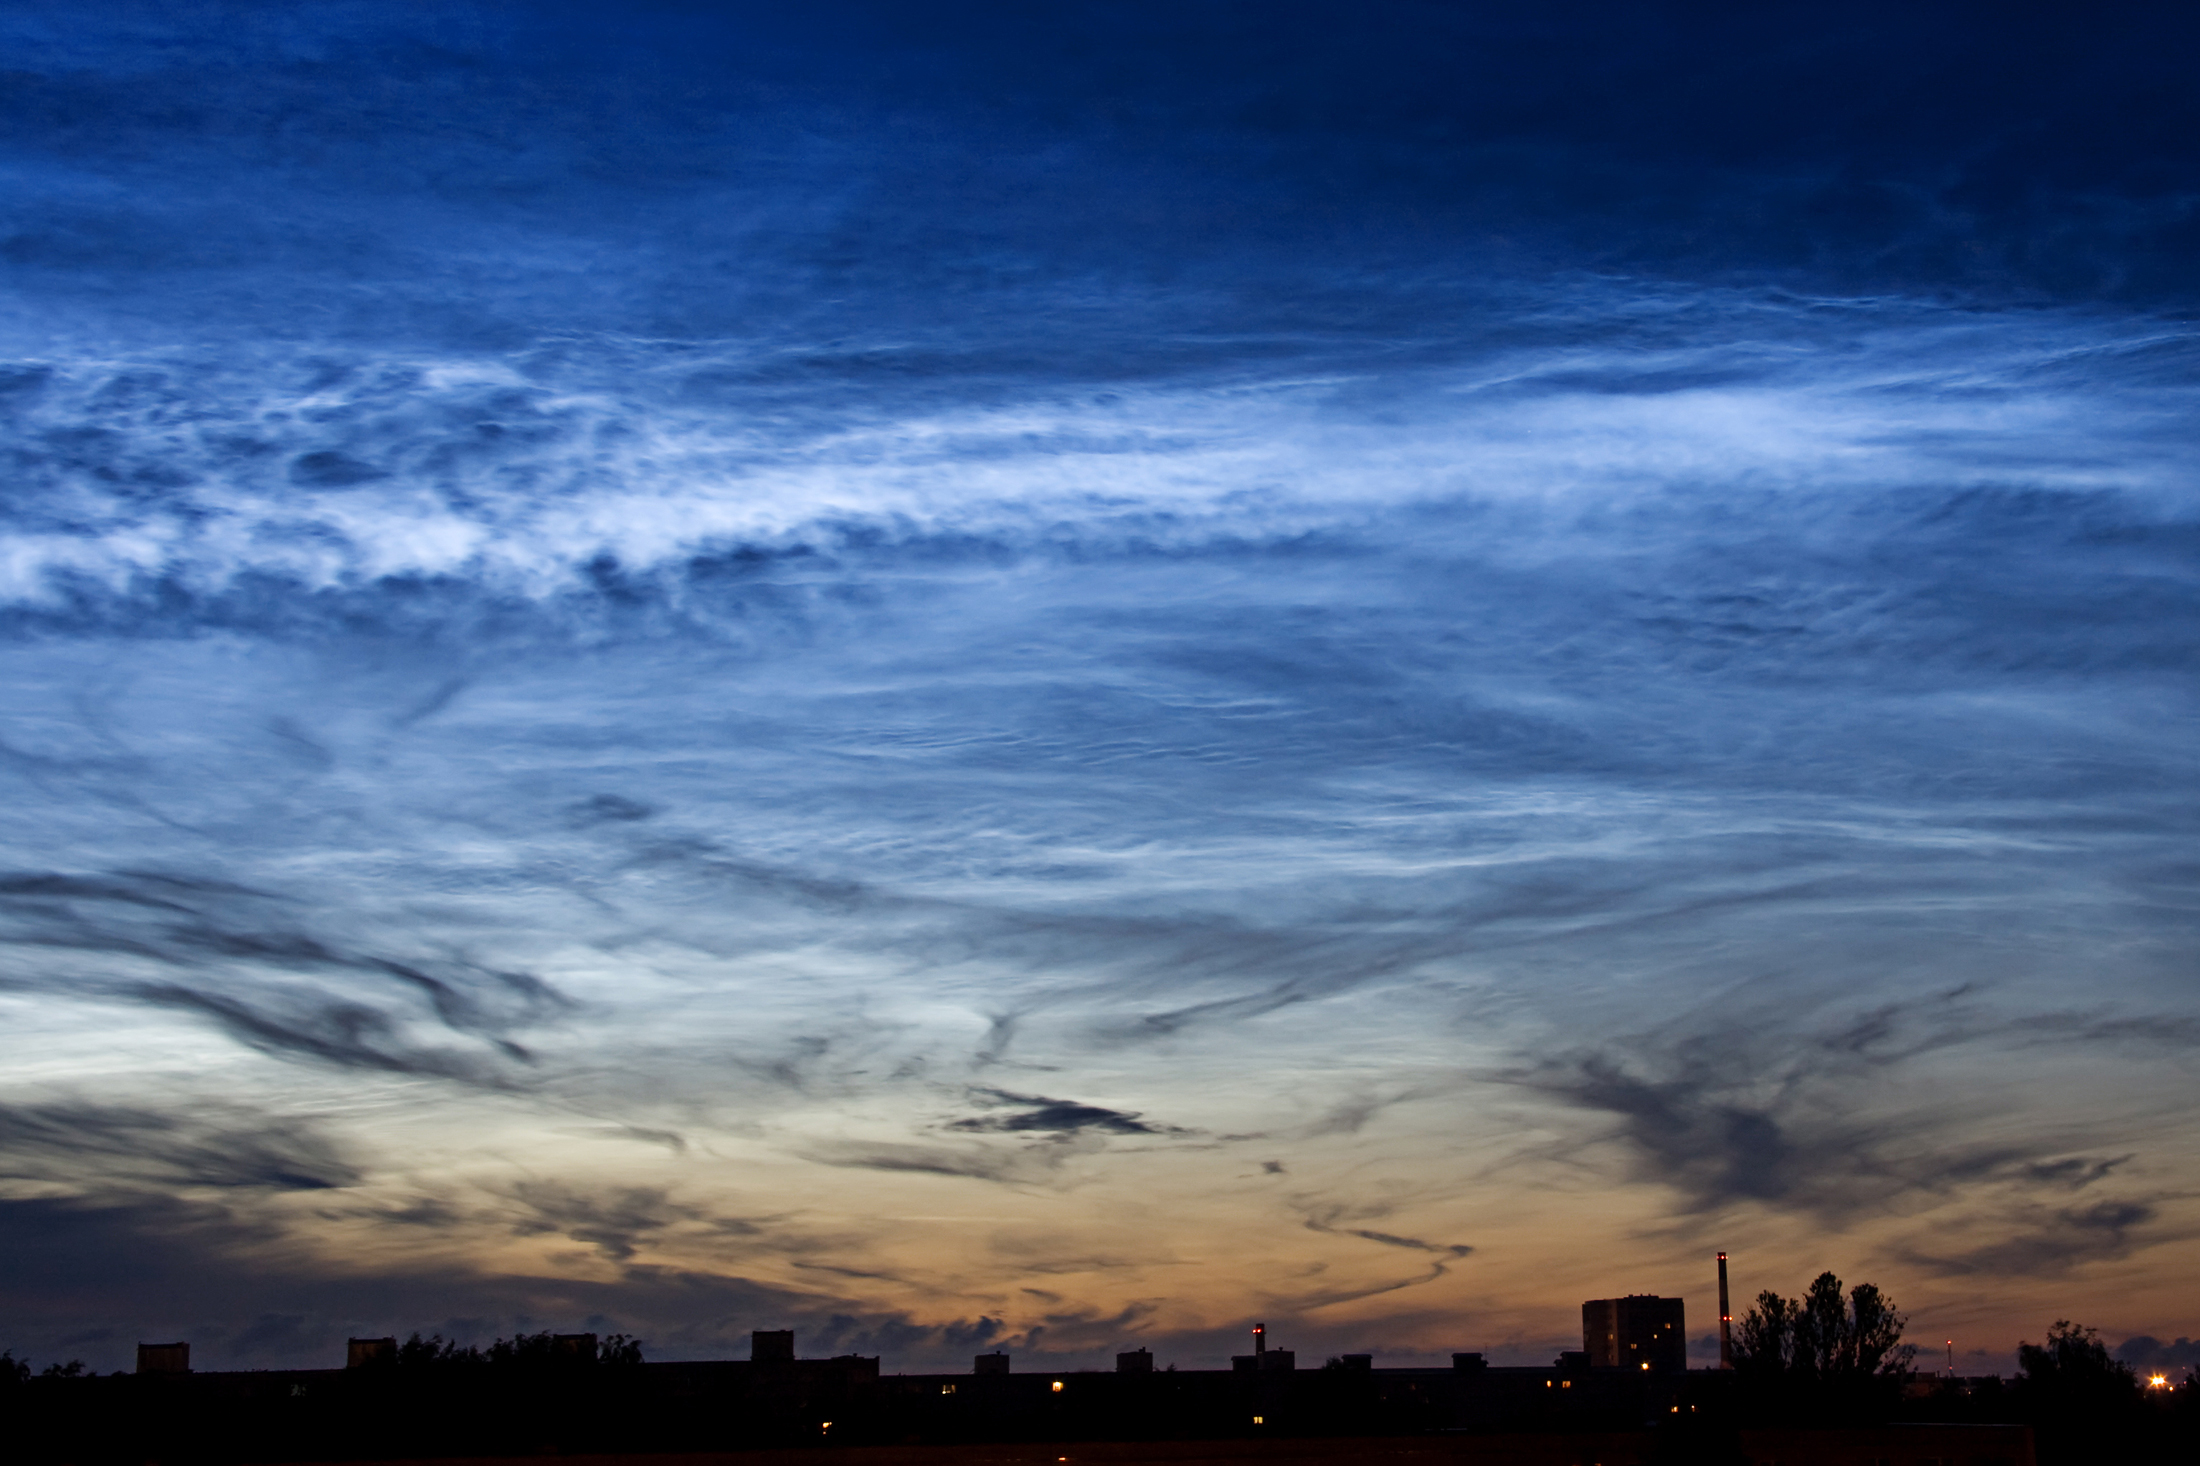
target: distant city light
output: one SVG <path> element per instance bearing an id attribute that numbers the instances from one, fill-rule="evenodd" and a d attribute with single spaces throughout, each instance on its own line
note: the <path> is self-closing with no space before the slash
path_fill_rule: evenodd
<path id="1" fill-rule="evenodd" d="M 2148 1380 L 2149 1388 L 2160 1389 L 2168 1387 L 2168 1380 L 2166 1375 L 2158 1373 L 2150 1376 Z"/>

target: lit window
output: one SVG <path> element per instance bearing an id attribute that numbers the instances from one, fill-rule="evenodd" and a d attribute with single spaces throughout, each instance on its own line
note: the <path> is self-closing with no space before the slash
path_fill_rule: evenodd
<path id="1" fill-rule="evenodd" d="M 950 1395 L 956 1393 L 956 1384 L 948 1383 L 950 1384 L 942 1384 L 940 1392 L 944 1395 Z"/>
<path id="2" fill-rule="evenodd" d="M 1057 1380 L 1052 1382 L 1051 1387 L 1051 1392 L 1056 1393 L 1061 1393 L 1065 1387 L 1062 1381 Z"/>
<path id="3" fill-rule="evenodd" d="M 1264 1417 L 1257 1415 L 1251 1418 L 1254 1425 L 1260 1425 L 1264 1424 Z"/>

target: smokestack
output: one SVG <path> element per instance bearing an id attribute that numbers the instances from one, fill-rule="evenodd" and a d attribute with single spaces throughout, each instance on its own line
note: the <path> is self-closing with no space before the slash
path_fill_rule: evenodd
<path id="1" fill-rule="evenodd" d="M 1720 1368 L 1727 1371 L 1733 1369 L 1731 1329 L 1731 1317 L 1728 1282 L 1727 1254 L 1721 1250 L 1717 1255 L 1720 1320 Z"/>
<path id="2" fill-rule="evenodd" d="M 1265 1323 L 1256 1323 L 1252 1330 L 1256 1356 L 1265 1355 Z"/>

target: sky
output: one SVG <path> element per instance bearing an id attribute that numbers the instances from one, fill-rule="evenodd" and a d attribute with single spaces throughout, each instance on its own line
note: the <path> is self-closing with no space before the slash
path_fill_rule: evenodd
<path id="1" fill-rule="evenodd" d="M 1716 1361 L 1714 1252 L 1731 1253 L 1737 1301 L 1832 1270 L 1892 1293 L 1920 1345 L 1984 1372 L 2071 1317 L 2148 1363 L 2200 1363 L 2200 969 L 2199 120 L 2189 6 L 1216 4 L 55 4 L 0 6 L 0 688 L 0 1346 L 122 1370 L 138 1340 L 189 1338 L 198 1368 L 331 1367 L 347 1335 L 626 1331 L 655 1359 L 745 1357 L 752 1328 L 920 1371 L 1005 1347 L 1026 1367 L 1098 1366 L 1139 1345 L 1184 1368 L 1222 1366 L 1255 1320 L 1304 1360 L 1549 1362 L 1593 1296 L 1683 1295 L 1696 1363 Z"/>

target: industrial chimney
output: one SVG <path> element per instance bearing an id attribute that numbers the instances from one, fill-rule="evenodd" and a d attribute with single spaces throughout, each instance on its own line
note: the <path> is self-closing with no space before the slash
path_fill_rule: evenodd
<path id="1" fill-rule="evenodd" d="M 1265 1354 L 1265 1323 L 1256 1323 L 1252 1330 L 1256 1356 Z"/>
<path id="2" fill-rule="evenodd" d="M 1721 1250 L 1717 1255 L 1719 1306 L 1720 1310 L 1720 1368 L 1727 1371 L 1733 1369 L 1731 1330 L 1731 1317 L 1728 1282 L 1727 1254 Z"/>

